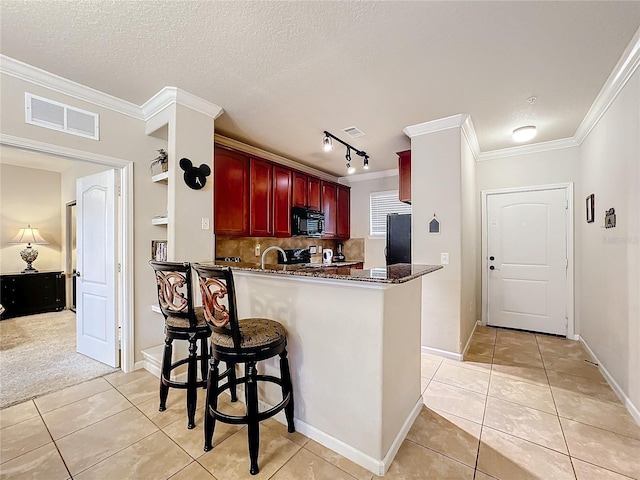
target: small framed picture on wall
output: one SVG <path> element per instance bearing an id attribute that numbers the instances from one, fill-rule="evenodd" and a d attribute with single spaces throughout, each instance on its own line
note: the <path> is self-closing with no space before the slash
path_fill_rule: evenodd
<path id="1" fill-rule="evenodd" d="M 592 194 L 586 197 L 586 219 L 587 223 L 593 223 L 594 221 L 595 196 L 595 194 Z"/>

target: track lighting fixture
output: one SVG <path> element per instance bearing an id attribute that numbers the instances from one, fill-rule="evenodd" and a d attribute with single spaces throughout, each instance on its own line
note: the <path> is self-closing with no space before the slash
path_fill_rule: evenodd
<path id="1" fill-rule="evenodd" d="M 333 135 L 327 131 L 324 131 L 323 144 L 323 149 L 326 151 L 330 151 L 332 148 L 332 138 L 346 147 L 346 154 L 345 154 L 347 173 L 351 174 L 355 173 L 356 168 L 351 165 L 351 150 L 353 150 L 357 156 L 363 157 L 364 161 L 363 168 L 368 171 L 369 167 L 369 156 L 363 151 L 357 149 Z"/>

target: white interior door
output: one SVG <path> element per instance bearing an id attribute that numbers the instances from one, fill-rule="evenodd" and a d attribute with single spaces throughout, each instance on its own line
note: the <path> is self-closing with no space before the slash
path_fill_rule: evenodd
<path id="1" fill-rule="evenodd" d="M 77 285 L 77 351 L 87 356 L 114 367 L 119 365 L 116 307 L 116 293 L 117 249 L 115 232 L 116 208 L 116 170 L 109 170 L 100 173 L 78 179 L 76 184 L 77 216 L 77 268 L 78 272 Z"/>
<path id="2" fill-rule="evenodd" d="M 491 325 L 563 335 L 567 335 L 567 283 L 568 251 L 567 238 L 568 206 L 565 189 L 541 190 L 491 194 L 487 195 L 486 213 L 487 227 L 487 276 L 488 289 L 487 323 Z"/>

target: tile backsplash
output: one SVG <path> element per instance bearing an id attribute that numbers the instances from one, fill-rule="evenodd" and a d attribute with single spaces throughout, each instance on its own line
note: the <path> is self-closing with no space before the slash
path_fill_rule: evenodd
<path id="1" fill-rule="evenodd" d="M 271 246 L 279 246 L 284 249 L 303 248 L 308 248 L 313 245 L 332 249 L 336 254 L 338 242 L 343 244 L 343 251 L 346 261 L 364 261 L 364 238 L 356 238 L 341 242 L 334 240 L 328 240 L 317 238 L 302 238 L 298 237 L 286 238 L 262 237 L 230 237 L 218 235 L 215 237 L 216 243 L 216 257 L 225 257 L 232 256 L 241 258 L 243 262 L 258 262 L 261 258 L 255 256 L 255 245 L 260 244 L 260 252 Z M 318 249 L 317 254 L 311 256 L 311 262 L 322 263 L 322 256 Z M 277 252 L 270 252 L 268 262 L 274 263 L 277 256 Z"/>

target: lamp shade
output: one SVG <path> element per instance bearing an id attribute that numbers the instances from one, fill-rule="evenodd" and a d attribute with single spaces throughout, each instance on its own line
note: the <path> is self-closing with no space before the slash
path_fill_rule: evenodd
<path id="1" fill-rule="evenodd" d="M 39 233 L 38 228 L 31 228 L 30 225 L 26 228 L 21 228 L 15 237 L 8 243 L 15 244 L 22 244 L 26 243 L 33 244 L 49 244 Z"/>

